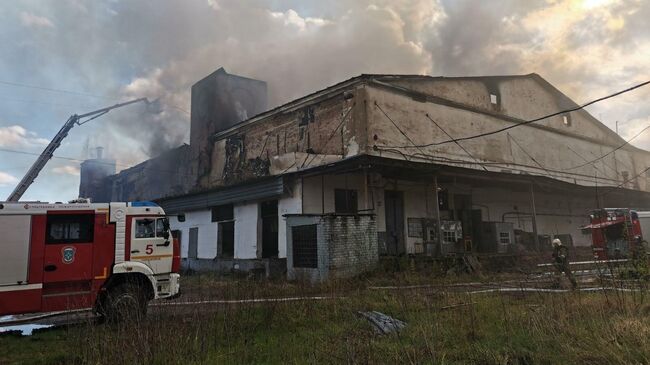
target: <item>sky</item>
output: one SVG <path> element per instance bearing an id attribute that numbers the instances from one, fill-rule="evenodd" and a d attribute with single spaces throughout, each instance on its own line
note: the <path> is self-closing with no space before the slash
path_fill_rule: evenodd
<path id="1" fill-rule="evenodd" d="M 116 159 L 119 171 L 189 140 L 190 85 L 222 66 L 230 73 L 268 81 L 270 106 L 275 106 L 362 73 L 397 73 L 442 76 L 494 75 L 538 73 L 579 104 L 650 79 L 650 1 L 632 0 L 355 0 L 308 1 L 304 0 L 108 0 L 102 1 L 62 0 L 4 1 L 0 6 L 0 196 L 3 200 L 71 114 L 79 114 L 138 97 L 159 98 L 163 110 L 155 115 L 139 104 L 118 109 L 73 130 L 26 194 L 23 200 L 66 201 L 78 196 L 79 161 L 93 156 L 94 147 L 102 146 L 109 157 Z M 618 120 L 619 132 L 626 140 L 650 124 L 650 86 L 587 108 L 590 113 L 614 130 Z M 631 144 L 650 150 L 650 132 L 638 136 Z"/>

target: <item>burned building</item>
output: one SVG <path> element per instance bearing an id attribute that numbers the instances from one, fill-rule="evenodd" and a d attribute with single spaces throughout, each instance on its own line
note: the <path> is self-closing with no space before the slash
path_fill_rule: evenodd
<path id="1" fill-rule="evenodd" d="M 173 195 L 178 195 L 209 187 L 209 180 L 213 146 L 210 136 L 246 119 L 250 116 L 266 111 L 267 105 L 266 82 L 229 74 L 221 68 L 193 85 L 190 133 L 190 145 L 185 144 L 161 154 L 132 167 L 115 174 L 115 161 L 112 161 L 112 170 L 107 168 L 106 161 L 99 159 L 86 160 L 82 165 L 82 178 L 80 182 L 80 197 L 89 198 L 97 202 L 147 200 L 153 200 Z M 84 178 L 84 172 L 87 173 L 88 178 Z"/>
<path id="2" fill-rule="evenodd" d="M 187 266 L 224 270 L 271 269 L 273 265 L 284 265 L 290 277 L 305 275 L 313 279 L 351 276 L 372 267 L 379 255 L 403 255 L 508 254 L 524 248 L 538 249 L 555 236 L 575 245 L 589 245 L 589 238 L 581 228 L 587 224 L 590 210 L 605 206 L 650 207 L 650 153 L 630 145 L 584 110 L 560 113 L 577 105 L 536 73 L 527 75 L 480 77 L 438 77 L 399 75 L 362 75 L 266 111 L 205 136 L 200 153 L 191 153 L 197 178 L 193 191 L 157 200 L 170 213 L 185 213 L 186 222 L 172 222 L 181 237 L 183 255 Z M 213 100 L 212 96 L 194 95 L 207 90 L 193 87 L 192 100 Z M 211 124 L 208 113 L 194 116 L 192 122 Z M 527 122 L 545 115 L 554 115 L 532 123 Z"/>
<path id="3" fill-rule="evenodd" d="M 95 158 L 85 160 L 80 165 L 80 178 L 79 197 L 93 197 L 98 202 L 105 202 L 111 200 L 111 192 L 106 187 L 106 179 L 116 173 L 116 161 L 109 158 L 104 158 L 103 153 L 103 148 L 97 147 L 95 150 Z"/>
<path id="4" fill-rule="evenodd" d="M 191 127 L 190 134 L 191 164 L 190 174 L 195 175 L 197 188 L 209 188 L 214 182 L 211 178 L 211 167 L 214 156 L 214 147 L 211 136 L 253 116 L 266 111 L 267 107 L 267 87 L 266 82 L 229 74 L 222 67 L 216 71 L 193 85 L 191 92 Z"/>

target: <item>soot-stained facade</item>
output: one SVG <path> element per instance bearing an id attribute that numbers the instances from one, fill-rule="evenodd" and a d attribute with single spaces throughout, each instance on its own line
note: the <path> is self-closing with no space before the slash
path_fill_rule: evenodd
<path id="1" fill-rule="evenodd" d="M 616 206 L 650 208 L 650 153 L 626 144 L 620 137 L 584 110 L 554 115 L 534 123 L 521 124 L 526 121 L 575 107 L 575 103 L 538 75 L 451 78 L 402 75 L 362 75 L 264 112 L 231 124 L 217 122 L 225 99 L 216 101 L 209 88 L 195 86 L 192 90 L 192 140 L 189 147 L 190 184 L 185 193 L 162 193 L 157 201 L 170 213 L 186 213 L 186 222 L 174 222 L 180 235 L 186 263 L 219 270 L 277 269 L 290 254 L 292 235 L 288 233 L 288 220 L 298 217 L 363 215 L 371 217 L 378 255 L 400 255 L 511 254 L 523 249 L 539 249 L 554 237 L 561 237 L 570 244 L 588 245 L 590 236 L 580 228 L 588 223 L 588 213 L 597 207 Z M 245 79 L 240 84 L 262 94 L 262 84 Z M 195 124 L 200 128 L 211 133 L 195 133 Z M 364 270 L 373 266 L 364 261 Z M 220 80 L 212 75 L 204 80 Z M 485 133 L 508 128 L 500 133 Z"/>

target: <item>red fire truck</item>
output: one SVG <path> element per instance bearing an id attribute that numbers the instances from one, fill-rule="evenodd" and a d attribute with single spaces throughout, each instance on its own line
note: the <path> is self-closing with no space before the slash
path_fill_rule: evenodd
<path id="1" fill-rule="evenodd" d="M 0 315 L 58 311 L 91 308 L 96 312 L 109 318 L 120 318 L 126 314 L 145 314 L 148 300 L 175 296 L 179 291 L 180 247 L 170 235 L 169 224 L 162 208 L 151 202 L 111 203 L 100 204 L 82 203 L 67 204 L 22 203 L 0 203 Z"/>
<path id="2" fill-rule="evenodd" d="M 626 208 L 608 208 L 594 211 L 590 216 L 590 225 L 582 228 L 591 230 L 592 240 L 592 245 L 595 258 L 601 260 L 625 258 L 631 257 L 640 249 L 647 244 L 644 239 L 644 232 L 650 237 L 650 212 L 641 212 Z"/>

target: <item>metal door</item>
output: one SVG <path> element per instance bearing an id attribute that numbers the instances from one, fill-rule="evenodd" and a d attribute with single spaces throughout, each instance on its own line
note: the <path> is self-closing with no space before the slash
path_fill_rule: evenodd
<path id="1" fill-rule="evenodd" d="M 92 267 L 93 261 L 95 218 L 94 211 L 82 214 L 56 213 L 48 213 L 46 220 L 45 245 L 43 260 L 43 276 L 42 309 L 46 311 L 69 310 L 91 306 L 92 298 L 91 284 L 93 277 Z"/>
<path id="2" fill-rule="evenodd" d="M 92 279 L 93 246 L 94 234 L 94 213 L 90 214 L 47 214 L 44 262 L 44 283 L 67 282 L 83 281 Z"/>
<path id="3" fill-rule="evenodd" d="M 198 255 L 198 232 L 199 228 L 198 227 L 197 227 L 190 228 L 189 233 L 188 257 L 188 258 L 192 259 L 196 259 Z"/>
<path id="4" fill-rule="evenodd" d="M 266 202 L 261 203 L 262 227 L 262 258 L 278 257 L 278 207 L 277 200 Z"/>
<path id="5" fill-rule="evenodd" d="M 167 273 L 171 271 L 172 260 L 173 256 L 173 246 L 171 243 L 172 239 L 169 234 L 167 218 L 153 217 L 135 217 L 131 219 L 130 258 L 131 261 L 139 261 L 150 267 L 154 273 Z"/>
<path id="6" fill-rule="evenodd" d="M 403 196 L 403 192 L 399 191 L 391 191 L 387 190 L 385 193 L 385 208 L 386 230 L 386 244 L 387 254 L 392 255 L 400 255 L 405 253 L 404 232 L 404 219 Z"/>

